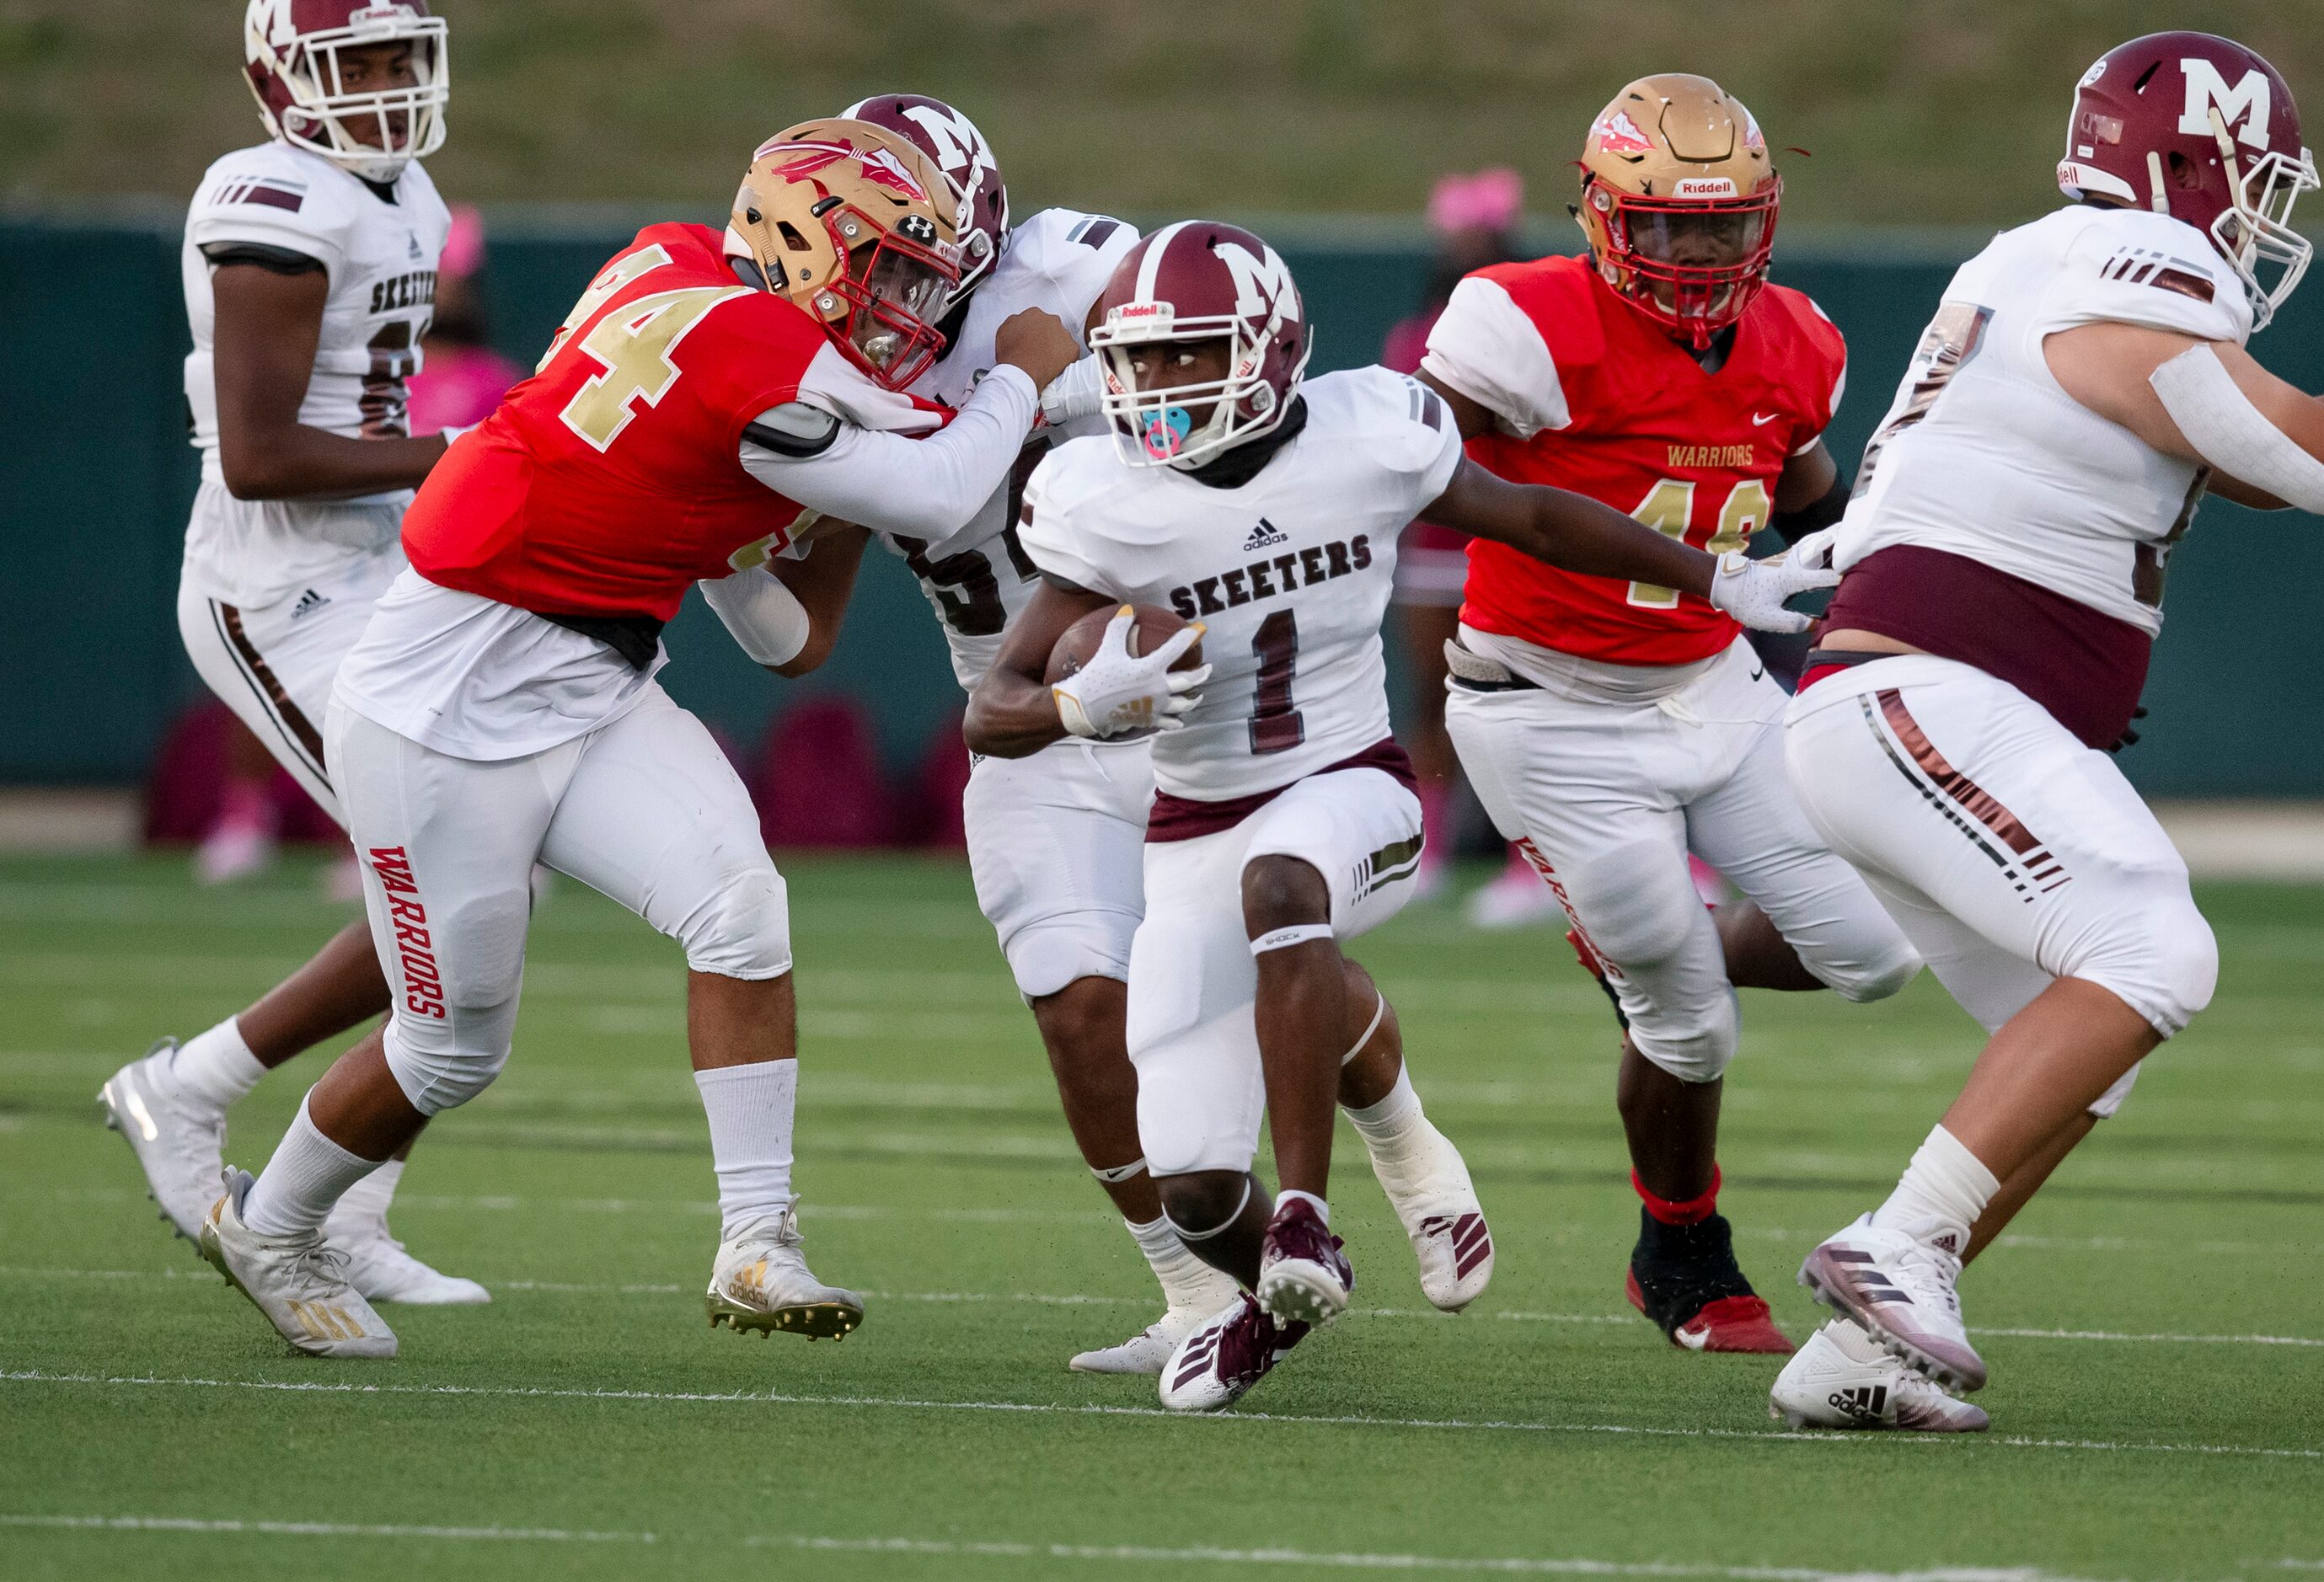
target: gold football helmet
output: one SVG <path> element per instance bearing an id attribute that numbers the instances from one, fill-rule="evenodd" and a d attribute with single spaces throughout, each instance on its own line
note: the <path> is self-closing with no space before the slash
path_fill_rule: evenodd
<path id="1" fill-rule="evenodd" d="M 1640 78 L 1624 87 L 1595 119 L 1582 157 L 1582 201 L 1575 212 L 1600 275 L 1645 315 L 1701 351 L 1742 315 L 1766 279 L 1782 187 L 1757 124 L 1747 108 L 1706 77 L 1665 73 Z"/>
<path id="2" fill-rule="evenodd" d="M 908 386 L 940 353 L 945 342 L 936 325 L 960 276 L 960 195 L 944 173 L 908 139 L 862 120 L 830 118 L 798 124 L 759 147 L 735 199 L 729 229 L 728 253 L 754 265 L 766 289 L 788 298 L 819 321 L 838 348 L 877 382 L 891 390 Z"/>

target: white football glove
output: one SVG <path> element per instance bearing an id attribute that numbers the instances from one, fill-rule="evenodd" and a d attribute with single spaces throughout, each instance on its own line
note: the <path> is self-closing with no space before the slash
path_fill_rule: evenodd
<path id="1" fill-rule="evenodd" d="M 1202 622 L 1190 623 L 1147 655 L 1130 656 L 1127 645 L 1134 617 L 1132 607 L 1125 603 L 1109 623 L 1098 649 L 1081 670 L 1051 686 L 1060 718 L 1069 734 L 1086 739 L 1106 739 L 1134 731 L 1181 729 L 1213 667 L 1206 664 L 1185 672 L 1172 672 L 1168 667 L 1199 640 L 1205 630 Z"/>
<path id="2" fill-rule="evenodd" d="M 1050 425 L 1059 425 L 1075 418 L 1093 417 L 1100 413 L 1103 387 L 1103 377 L 1098 354 L 1093 353 L 1065 369 L 1040 394 L 1041 413 Z"/>
<path id="3" fill-rule="evenodd" d="M 1814 623 L 1815 616 L 1785 608 L 1788 600 L 1802 593 L 1838 585 L 1840 574 L 1820 563 L 1829 545 L 1817 545 L 1804 564 L 1799 552 L 1821 536 L 1810 534 L 1800 545 L 1766 559 L 1753 559 L 1738 550 L 1720 555 L 1710 591 L 1710 601 L 1748 628 L 1784 634 L 1803 632 Z"/>

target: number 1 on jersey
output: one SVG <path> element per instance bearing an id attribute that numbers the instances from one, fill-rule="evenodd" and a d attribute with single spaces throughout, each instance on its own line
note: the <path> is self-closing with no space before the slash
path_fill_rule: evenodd
<path id="1" fill-rule="evenodd" d="M 1253 638 L 1252 649 L 1259 661 L 1253 713 L 1248 726 L 1251 753 L 1263 755 L 1289 750 L 1305 741 L 1305 721 L 1292 703 L 1298 639 L 1295 612 L 1283 608 L 1267 617 Z"/>

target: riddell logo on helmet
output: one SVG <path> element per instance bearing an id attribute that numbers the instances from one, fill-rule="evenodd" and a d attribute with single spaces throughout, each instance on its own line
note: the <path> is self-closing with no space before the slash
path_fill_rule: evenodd
<path id="1" fill-rule="evenodd" d="M 1651 153 L 1655 145 L 1637 126 L 1626 111 L 1618 110 L 1600 123 L 1596 130 L 1600 147 L 1607 152 L 1618 153 Z"/>
<path id="2" fill-rule="evenodd" d="M 1729 177 L 1712 178 L 1688 178 L 1680 179 L 1675 185 L 1674 195 L 1679 198 L 1716 198 L 1738 196 L 1737 186 Z"/>

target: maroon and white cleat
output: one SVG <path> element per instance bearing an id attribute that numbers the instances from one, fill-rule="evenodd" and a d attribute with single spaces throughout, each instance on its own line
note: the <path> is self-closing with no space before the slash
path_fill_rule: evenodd
<path id="1" fill-rule="evenodd" d="M 1345 1310 L 1354 1282 L 1351 1266 L 1344 1253 L 1342 1240 L 1333 1235 L 1310 1203 L 1297 1198 L 1279 1203 L 1266 1230 L 1256 1295 L 1259 1306 L 1275 1320 L 1286 1324 L 1318 1325 L 1330 1322 Z"/>
<path id="2" fill-rule="evenodd" d="M 1251 1294 L 1240 1292 L 1232 1304 L 1198 1327 L 1180 1343 L 1163 1367 L 1158 1397 L 1163 1407 L 1176 1412 L 1217 1412 L 1233 1403 L 1266 1375 L 1313 1328 L 1305 1322 L 1279 1323 L 1261 1310 Z"/>
<path id="3" fill-rule="evenodd" d="M 1845 1316 L 1910 1366 L 1949 1388 L 1973 1393 L 1987 1383 L 1987 1366 L 1969 1342 L 1956 1289 L 1967 1233 L 1961 1227 L 1930 1220 L 1909 1230 L 1878 1228 L 1868 1214 L 1814 1249 L 1803 1265 L 1798 1279 L 1818 1300 Z"/>
<path id="4" fill-rule="evenodd" d="M 1956 1399 L 1932 1381 L 1913 1371 L 1865 1332 L 1845 1319 L 1834 1319 L 1812 1336 L 1780 1373 L 1771 1391 L 1770 1414 L 1796 1430 L 1804 1428 L 1938 1432 L 1981 1432 L 1990 1428 L 1987 1413 L 1972 1403 Z"/>

